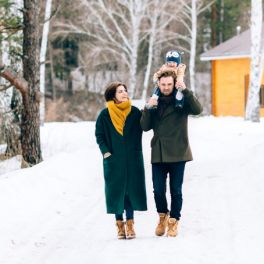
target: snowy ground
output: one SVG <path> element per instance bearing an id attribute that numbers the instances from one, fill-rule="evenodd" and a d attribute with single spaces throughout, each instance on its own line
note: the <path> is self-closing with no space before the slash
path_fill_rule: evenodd
<path id="1" fill-rule="evenodd" d="M 203 117 L 190 119 L 189 130 L 191 144 L 195 160 L 187 164 L 184 185 L 184 202 L 178 238 L 154 237 L 154 231 L 157 219 L 152 191 L 150 157 L 150 140 L 153 132 L 145 133 L 143 140 L 149 211 L 140 213 L 136 212 L 135 219 L 137 239 L 128 241 L 120 241 L 116 239 L 116 230 L 114 224 L 114 217 L 105 213 L 101 155 L 95 142 L 94 133 L 94 122 L 72 123 L 55 123 L 45 124 L 41 131 L 43 154 L 45 161 L 30 169 L 18 170 L 0 175 L 0 206 L 1 210 L 0 229 L 0 264 L 39 264 L 140 263 L 223 264 L 264 264 L 263 246 L 264 238 L 264 174 L 263 170 L 264 134 L 264 120 L 257 124 L 246 122 L 239 118 L 223 118 Z M 12 167 L 0 162 L 0 172 Z"/>

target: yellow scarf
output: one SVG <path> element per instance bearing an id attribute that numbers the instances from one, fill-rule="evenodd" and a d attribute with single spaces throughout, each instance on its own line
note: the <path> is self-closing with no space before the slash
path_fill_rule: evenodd
<path id="1" fill-rule="evenodd" d="M 131 102 L 129 99 L 128 101 L 117 104 L 113 101 L 109 101 L 107 102 L 107 106 L 109 111 L 111 120 L 115 128 L 119 134 L 123 135 L 123 130 L 125 123 L 126 119 L 128 115 L 131 111 Z"/>

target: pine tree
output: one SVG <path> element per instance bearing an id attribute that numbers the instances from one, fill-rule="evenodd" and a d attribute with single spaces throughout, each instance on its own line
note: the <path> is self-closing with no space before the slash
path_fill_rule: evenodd
<path id="1" fill-rule="evenodd" d="M 40 162 L 42 159 L 40 141 L 40 131 L 39 108 L 40 99 L 39 82 L 39 20 L 40 4 L 39 0 L 24 0 L 23 17 L 23 79 L 18 78 L 3 65 L 0 64 L 0 76 L 7 80 L 19 90 L 22 96 L 23 104 L 21 127 L 21 143 L 23 159 L 28 166 L 34 165 Z"/>

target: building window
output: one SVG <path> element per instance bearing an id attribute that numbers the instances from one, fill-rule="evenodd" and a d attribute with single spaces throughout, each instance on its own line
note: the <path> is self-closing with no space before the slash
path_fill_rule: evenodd
<path id="1" fill-rule="evenodd" d="M 262 84 L 260 88 L 260 107 L 263 108 L 264 108 L 264 85 Z"/>

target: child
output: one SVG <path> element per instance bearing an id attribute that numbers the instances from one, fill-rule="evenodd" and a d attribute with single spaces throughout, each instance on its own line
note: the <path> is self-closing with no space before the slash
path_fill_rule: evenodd
<path id="1" fill-rule="evenodd" d="M 157 85 L 158 78 L 161 73 L 165 71 L 174 71 L 177 77 L 176 85 L 175 86 L 176 88 L 174 92 L 175 96 L 175 107 L 177 107 L 182 108 L 184 103 L 184 97 L 181 91 L 177 86 L 178 83 L 183 82 L 184 73 L 185 71 L 186 65 L 181 63 L 181 56 L 179 52 L 175 50 L 172 50 L 167 52 L 166 57 L 166 61 L 164 65 L 154 74 L 153 79 L 153 80 L 156 85 L 152 97 L 156 99 L 158 99 L 160 95 L 160 90 L 158 86 Z"/>

